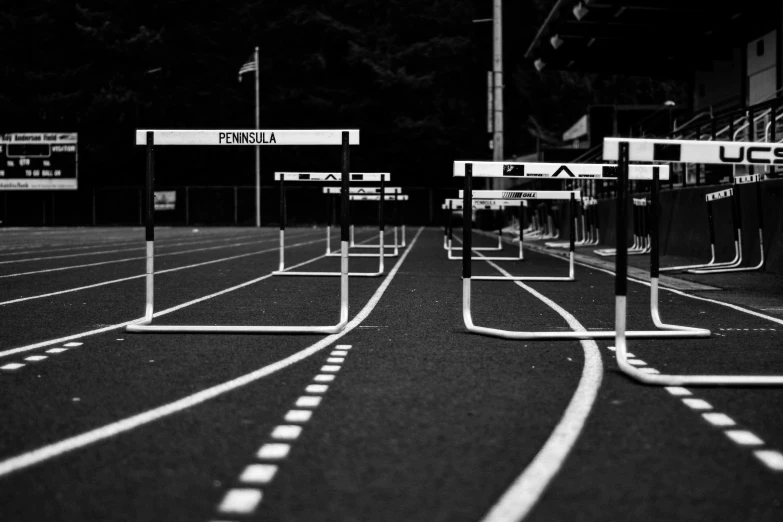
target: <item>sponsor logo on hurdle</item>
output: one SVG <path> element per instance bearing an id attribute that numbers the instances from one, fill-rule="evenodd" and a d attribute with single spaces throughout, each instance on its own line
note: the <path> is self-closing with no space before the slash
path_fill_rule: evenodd
<path id="1" fill-rule="evenodd" d="M 274 132 L 270 132 L 268 136 L 265 132 L 219 132 L 219 144 L 277 144 Z"/>
<path id="2" fill-rule="evenodd" d="M 752 175 L 736 176 L 734 179 L 734 183 L 735 185 L 759 182 L 761 181 L 761 174 L 750 174 Z"/>
<path id="3" fill-rule="evenodd" d="M 478 199 L 502 199 L 513 200 L 536 199 L 567 200 L 573 196 L 576 200 L 582 196 L 580 190 L 566 191 L 511 191 L 489 190 L 473 190 L 472 197 Z M 459 190 L 459 198 L 464 198 L 464 190 Z"/>
<path id="4" fill-rule="evenodd" d="M 604 150 L 603 159 L 608 160 L 617 160 L 619 152 L 619 142 L 629 142 L 629 161 L 655 161 L 710 164 L 783 164 L 783 145 L 752 144 L 744 142 L 654 139 L 636 138 L 612 138 L 604 138 Z"/>
<path id="5" fill-rule="evenodd" d="M 733 196 L 733 187 L 728 189 L 722 190 L 711 193 L 705 194 L 705 199 L 707 202 L 725 198 Z"/>

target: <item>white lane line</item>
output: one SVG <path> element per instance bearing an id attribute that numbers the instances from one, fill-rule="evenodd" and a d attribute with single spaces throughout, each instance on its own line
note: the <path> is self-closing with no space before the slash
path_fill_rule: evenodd
<path id="1" fill-rule="evenodd" d="M 713 407 L 706 401 L 702 399 L 694 398 L 686 398 L 681 400 L 685 405 L 695 410 L 709 410 Z"/>
<path id="2" fill-rule="evenodd" d="M 145 277 L 145 273 L 140 275 L 131 276 L 78 287 L 31 296 L 0 302 L 0 306 L 69 293 L 127 281 Z M 163 270 L 155 271 L 155 275 L 179 271 L 237 259 L 266 253 L 279 250 L 279 247 L 273 247 L 264 250 L 231 256 L 208 261 Z M 285 248 L 292 248 L 312 244 L 323 241 L 323 238 L 310 241 L 288 245 Z M 304 235 L 296 237 L 303 237 Z"/>
<path id="3" fill-rule="evenodd" d="M 751 445 L 764 445 L 763 441 L 753 433 L 747 430 L 727 430 L 724 432 L 731 440 L 740 445 L 746 446 Z"/>
<path id="4" fill-rule="evenodd" d="M 345 358 L 343 357 L 331 357 L 327 359 L 327 363 L 332 363 L 339 364 L 344 362 Z"/>
<path id="5" fill-rule="evenodd" d="M 330 356 L 335 357 L 345 357 L 348 353 L 347 351 L 341 350 L 335 350 L 330 353 Z"/>
<path id="6" fill-rule="evenodd" d="M 240 514 L 245 515 L 253 513 L 262 499 L 262 492 L 254 489 L 244 488 L 242 489 L 233 489 L 228 491 L 222 501 L 218 509 L 221 513 L 230 514 Z"/>
<path id="7" fill-rule="evenodd" d="M 318 375 L 313 379 L 319 382 L 331 382 L 335 379 L 335 375 L 323 374 L 319 374 L 321 375 Z"/>
<path id="8" fill-rule="evenodd" d="M 240 476 L 239 480 L 244 483 L 255 484 L 267 484 L 273 479 L 278 469 L 278 466 L 270 464 L 252 464 L 247 466 Z"/>
<path id="9" fill-rule="evenodd" d="M 25 366 L 25 364 L 17 363 L 9 363 L 7 364 L 2 366 L 0 369 L 10 371 L 16 370 Z"/>
<path id="10" fill-rule="evenodd" d="M 34 362 L 36 362 L 44 360 L 48 358 L 48 356 L 36 355 L 32 356 L 30 356 L 25 358 L 24 360 Z"/>
<path id="11" fill-rule="evenodd" d="M 58 354 L 64 352 L 68 350 L 67 348 L 53 348 L 45 351 L 47 352 L 45 353 Z"/>
<path id="12" fill-rule="evenodd" d="M 146 256 L 141 256 L 102 261 L 76 265 L 43 269 L 32 271 L 22 272 L 0 275 L 0 279 L 7 278 L 55 272 L 114 264 L 146 259 Z M 212 246 L 166 253 L 156 253 L 154 258 L 159 258 L 192 253 L 210 251 L 218 249 L 225 249 L 250 245 L 257 245 L 277 241 L 274 237 L 266 239 L 237 243 Z"/>
<path id="13" fill-rule="evenodd" d="M 321 367 L 321 371 L 324 372 L 337 372 L 341 369 L 339 365 L 325 365 Z"/>
<path id="14" fill-rule="evenodd" d="M 38 261 L 47 261 L 52 260 L 78 257 L 128 252 L 132 251 L 145 250 L 146 246 L 136 247 L 95 252 L 89 252 L 74 254 L 21 259 L 0 261 L 0 265 L 16 263 L 22 263 Z M 197 241 L 155 245 L 159 248 L 164 248 L 178 246 L 189 246 L 206 243 L 221 241 L 228 241 L 248 238 L 254 236 L 241 236 L 229 238 L 202 240 Z M 52 270 L 42 270 L 38 271 L 17 274 L 5 275 L 0 277 L 9 277 L 17 275 L 23 275 L 49 271 Z M 78 268 L 82 266 L 96 266 L 93 264 L 89 264 L 70 267 L 65 267 L 61 269 Z M 220 245 L 212 248 L 222 248 L 236 245 Z M 273 236 L 262 241 L 277 240 Z M 172 255 L 177 253 L 157 254 L 160 255 Z M 137 259 L 144 259 L 145 257 L 139 258 L 129 258 L 126 260 Z M 200 251 L 201 249 L 190 250 L 193 251 Z M 251 244 L 251 242 L 239 244 Z M 95 263 L 99 265 L 105 263 Z M 178 252 L 183 253 L 190 251 Z"/>
<path id="15" fill-rule="evenodd" d="M 645 367 L 643 368 L 639 368 L 639 371 L 643 373 L 652 374 L 660 374 L 660 373 L 657 369 L 649 367 Z"/>
<path id="16" fill-rule="evenodd" d="M 0 477 L 32 466 L 132 430 L 188 409 L 229 392 L 259 380 L 299 362 L 328 347 L 361 324 L 377 305 L 394 278 L 424 229 L 420 227 L 416 234 L 370 299 L 355 317 L 351 319 L 342 332 L 330 335 L 302 350 L 276 362 L 226 382 L 205 389 L 175 401 L 50 444 L 22 454 L 0 461 Z M 86 334 L 76 334 L 81 337 Z"/>
<path id="17" fill-rule="evenodd" d="M 720 427 L 733 426 L 737 423 L 727 415 L 722 413 L 714 412 L 709 412 L 707 413 L 703 413 L 702 417 L 714 426 Z"/>
<path id="18" fill-rule="evenodd" d="M 81 338 L 117 329 L 139 321 L 139 319 L 134 319 L 125 322 L 60 338 L 33 344 L 0 352 L 0 357 L 4 357 L 18 353 L 56 344 L 73 339 Z M 263 276 L 193 300 L 154 313 L 152 317 L 157 317 L 171 313 L 178 310 L 230 292 L 256 283 L 274 276 L 270 273 Z M 290 267 L 294 268 L 305 265 L 325 257 L 325 254 Z M 63 346 L 77 346 L 83 343 L 68 343 Z M 310 244 L 318 241 L 314 241 L 303 244 Z M 270 249 L 270 251 L 278 249 Z"/>
<path id="19" fill-rule="evenodd" d="M 291 445 L 284 443 L 266 443 L 258 450 L 257 455 L 258 459 L 278 460 L 286 458 L 290 451 Z"/>
<path id="20" fill-rule="evenodd" d="M 665 388 L 671 395 L 678 396 L 684 396 L 693 395 L 690 391 L 683 387 L 671 386 L 673 387 L 665 387 Z"/>
<path id="21" fill-rule="evenodd" d="M 628 363 L 635 366 L 645 366 L 648 364 L 647 363 L 641 360 L 637 359 L 628 359 Z"/>
<path id="22" fill-rule="evenodd" d="M 285 416 L 284 418 L 286 422 L 299 422 L 301 423 L 308 422 L 312 416 L 313 411 L 309 410 L 290 410 Z"/>
<path id="23" fill-rule="evenodd" d="M 771 450 L 758 450 L 753 453 L 761 462 L 774 471 L 783 471 L 783 455 L 779 451 Z"/>
<path id="24" fill-rule="evenodd" d="M 594 404 L 602 380 L 603 366 L 600 352 L 597 343 L 593 340 L 580 340 L 584 355 L 584 364 L 579 383 L 561 419 L 546 442 L 526 469 L 519 475 L 482 520 L 486 522 L 507 522 L 511 520 L 521 520 L 530 512 L 561 467 L 579 436 Z M 572 315 L 553 301 L 520 281 L 514 281 L 517 285 L 542 301 L 564 318 L 573 331 L 587 331 L 582 324 Z M 486 262 L 506 276 L 512 275 L 493 262 Z"/>
<path id="25" fill-rule="evenodd" d="M 311 384 L 306 387 L 306 391 L 309 393 L 326 393 L 328 389 L 328 385 L 318 384 Z"/>
<path id="26" fill-rule="evenodd" d="M 302 427 L 297 425 L 280 425 L 275 427 L 271 434 L 271 438 L 277 440 L 296 440 L 302 432 Z"/>
<path id="27" fill-rule="evenodd" d="M 297 399 L 296 404 L 298 408 L 312 407 L 313 408 L 319 406 L 322 398 L 318 396 L 302 396 Z"/>
<path id="28" fill-rule="evenodd" d="M 343 350 L 347 350 L 352 348 L 352 345 L 337 345 L 336 344 L 335 349 Z"/>
<path id="29" fill-rule="evenodd" d="M 76 347 L 81 346 L 84 344 L 81 342 L 69 342 L 65 344 L 62 346 L 69 347 Z"/>

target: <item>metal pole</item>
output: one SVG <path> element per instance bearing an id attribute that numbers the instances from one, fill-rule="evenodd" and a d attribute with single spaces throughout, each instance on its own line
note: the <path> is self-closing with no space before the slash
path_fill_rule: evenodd
<path id="1" fill-rule="evenodd" d="M 493 62 L 494 94 L 493 98 L 494 108 L 493 153 L 493 161 L 503 161 L 504 157 L 503 122 L 503 78 L 502 55 L 502 0 L 493 0 Z M 493 183 L 495 189 L 501 188 L 501 180 L 494 178 Z M 465 208 L 470 210 L 470 206 Z"/>
<path id="2" fill-rule="evenodd" d="M 96 226 L 97 221 L 96 220 L 96 190 L 94 187 L 92 190 L 92 226 Z"/>
<path id="3" fill-rule="evenodd" d="M 254 50 L 255 62 L 255 126 L 256 130 L 260 129 L 260 95 L 259 72 L 259 49 L 257 45 Z M 255 150 L 256 190 L 255 188 L 256 204 L 256 226 L 261 227 L 260 196 L 260 148 L 256 144 Z"/>
<path id="4" fill-rule="evenodd" d="M 185 221 L 186 226 L 189 226 L 189 187 L 185 185 Z"/>
<path id="5" fill-rule="evenodd" d="M 234 185 L 234 226 L 237 226 L 238 222 L 238 187 Z"/>

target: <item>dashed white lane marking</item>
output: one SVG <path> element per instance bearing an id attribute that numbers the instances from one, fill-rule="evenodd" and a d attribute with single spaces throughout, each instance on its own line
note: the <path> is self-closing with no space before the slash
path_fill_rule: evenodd
<path id="1" fill-rule="evenodd" d="M 81 346 L 84 344 L 81 342 L 70 342 L 66 343 L 62 346 L 69 347 L 76 347 Z"/>
<path id="2" fill-rule="evenodd" d="M 313 411 L 309 410 L 290 410 L 284 418 L 286 422 L 299 422 L 303 423 L 309 421 L 312 416 Z"/>
<path id="3" fill-rule="evenodd" d="M 290 444 L 280 443 L 267 443 L 262 446 L 257 453 L 257 457 L 261 459 L 279 460 L 285 458 L 289 453 L 291 446 Z"/>
<path id="4" fill-rule="evenodd" d="M 341 366 L 337 365 L 323 365 L 321 369 L 322 372 L 338 372 Z"/>
<path id="5" fill-rule="evenodd" d="M 274 439 L 279 440 L 296 440 L 302 432 L 302 427 L 295 425 L 278 425 L 272 432 L 270 436 Z"/>
<path id="6" fill-rule="evenodd" d="M 775 471 L 783 471 L 783 455 L 779 451 L 769 450 L 758 450 L 754 451 L 754 455 L 769 468 Z"/>
<path id="7" fill-rule="evenodd" d="M 675 396 L 688 396 L 693 394 L 688 390 L 686 389 L 687 388 L 674 386 L 672 387 L 666 387 L 665 389 L 671 394 Z"/>
<path id="8" fill-rule="evenodd" d="M 761 439 L 751 432 L 746 430 L 728 430 L 724 433 L 736 443 L 742 445 L 763 445 L 763 441 Z"/>
<path id="9" fill-rule="evenodd" d="M 25 358 L 24 360 L 33 362 L 37 362 L 48 358 L 48 356 L 36 355 L 34 356 L 30 356 Z"/>
<path id="10" fill-rule="evenodd" d="M 704 413 L 701 416 L 711 424 L 718 427 L 733 426 L 737 423 L 727 415 L 722 413 L 714 412 L 710 412 Z"/>
<path id="11" fill-rule="evenodd" d="M 346 356 L 348 352 L 347 351 L 339 350 L 335 350 L 329 354 L 331 355 L 329 356 L 336 357 L 344 357 Z"/>
<path id="12" fill-rule="evenodd" d="M 331 382 L 335 379 L 335 375 L 321 374 L 317 376 L 313 379 L 319 382 Z"/>
<path id="13" fill-rule="evenodd" d="M 300 408 L 309 407 L 318 407 L 321 401 L 321 397 L 315 396 L 303 396 L 298 398 L 296 402 L 296 406 Z"/>
<path id="14" fill-rule="evenodd" d="M 267 484 L 273 479 L 278 469 L 278 466 L 270 464 L 251 464 L 245 468 L 239 479 L 242 483 L 261 484 Z"/>
<path id="15" fill-rule="evenodd" d="M 694 398 L 685 398 L 687 399 L 682 399 L 683 403 L 692 409 L 697 410 L 709 410 L 713 407 L 706 401 L 702 399 Z"/>
<path id="16" fill-rule="evenodd" d="M 365 320 L 375 308 L 415 245 L 424 228 L 420 227 L 413 239 L 368 301 L 355 317 L 351 319 L 341 332 L 329 335 L 306 348 L 273 363 L 233 379 L 205 389 L 177 400 L 94 429 L 0 461 L 0 477 L 35 465 L 135 429 L 191 408 L 229 392 L 250 384 L 299 362 L 330 346 L 336 341 L 349 333 Z M 56 340 L 60 342 L 99 332 L 95 330 Z M 52 341 L 33 345 L 38 347 L 55 343 Z M 254 283 L 250 281 L 237 286 L 243 287 Z M 307 261 L 311 262 L 324 257 L 323 255 Z M 117 327 L 116 325 L 99 331 L 106 331 Z M 272 277 L 270 274 L 261 278 Z M 227 293 L 227 289 L 219 293 Z M 172 307 L 171 311 L 180 307 Z"/>
<path id="17" fill-rule="evenodd" d="M 628 363 L 635 366 L 646 366 L 647 364 L 646 362 L 638 359 L 628 359 Z"/>
<path id="18" fill-rule="evenodd" d="M 239 477 L 239 481 L 245 485 L 250 484 L 260 486 L 267 485 L 271 483 L 278 470 L 278 466 L 267 462 L 249 464 Z M 259 450 L 256 456 L 263 461 L 280 461 L 286 458 L 290 452 L 292 446 L 287 443 L 273 442 L 264 444 Z M 292 442 L 298 439 L 304 429 L 301 425 L 293 424 L 283 424 L 275 427 L 269 435 L 272 440 Z M 264 496 L 260 489 L 246 489 L 242 491 L 252 491 L 257 493 L 257 501 L 253 502 L 248 501 L 242 506 L 241 511 L 225 509 L 226 503 L 231 493 L 239 490 L 231 489 L 226 494 L 222 503 L 218 506 L 217 511 L 221 513 L 239 513 L 247 515 L 254 513 Z M 289 410 L 285 416 L 286 422 L 307 422 L 312 414 L 312 410 Z M 317 407 L 321 401 L 321 397 L 307 396 L 300 396 L 295 403 L 299 407 L 306 406 Z M 306 387 L 309 391 L 316 387 L 319 393 L 327 392 L 328 386 L 319 384 L 310 384 Z"/>
<path id="19" fill-rule="evenodd" d="M 262 499 L 262 492 L 258 490 L 245 488 L 243 489 L 233 489 L 228 491 L 222 501 L 218 509 L 221 513 L 230 514 L 248 514 L 253 513 Z"/>
<path id="20" fill-rule="evenodd" d="M 46 353 L 56 354 L 64 352 L 68 350 L 67 348 L 51 348 L 53 349 L 46 350 Z"/>
<path id="21" fill-rule="evenodd" d="M 0 369 L 5 370 L 11 371 L 16 370 L 25 366 L 25 364 L 17 363 L 9 363 L 7 364 L 2 366 Z"/>
<path id="22" fill-rule="evenodd" d="M 328 385 L 318 384 L 311 384 L 306 387 L 306 391 L 309 393 L 325 393 L 328 389 Z"/>
<path id="23" fill-rule="evenodd" d="M 327 359 L 327 362 L 333 364 L 339 364 L 343 362 L 344 362 L 345 359 L 342 357 L 331 357 Z"/>

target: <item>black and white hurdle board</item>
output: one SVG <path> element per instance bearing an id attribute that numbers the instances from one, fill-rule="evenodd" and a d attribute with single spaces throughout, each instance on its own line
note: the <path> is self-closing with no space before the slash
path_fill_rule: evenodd
<path id="1" fill-rule="evenodd" d="M 344 191 L 342 196 L 344 220 L 341 232 L 341 243 L 347 247 L 349 236 L 348 218 L 350 181 L 348 174 L 350 170 L 350 145 L 359 145 L 359 129 L 334 130 L 136 130 L 135 144 L 146 146 L 146 175 L 145 192 L 147 253 L 146 260 L 146 304 L 144 317 L 126 327 L 127 331 L 136 332 L 283 333 L 300 333 L 329 334 L 341 332 L 348 323 L 348 255 L 342 257 L 340 275 L 340 316 L 338 324 L 327 326 L 284 326 L 192 325 L 152 325 L 154 310 L 153 302 L 154 274 L 154 150 L 156 145 L 171 146 L 267 146 L 290 145 L 325 145 L 341 147 L 341 181 Z"/>
<path id="2" fill-rule="evenodd" d="M 453 177 L 465 177 L 467 164 L 472 164 L 472 177 L 546 178 L 571 179 L 617 179 L 617 164 L 584 164 L 578 163 L 570 164 L 554 163 L 518 162 L 459 161 L 454 161 Z M 652 180 L 652 170 L 650 165 L 631 165 L 629 175 L 631 180 Z M 670 170 L 666 164 L 659 168 L 659 180 L 669 180 Z"/>
<path id="3" fill-rule="evenodd" d="M 615 287 L 615 337 L 616 359 L 620 370 L 643 383 L 666 386 L 703 385 L 783 385 L 783 375 L 710 375 L 646 374 L 627 362 L 626 321 L 627 265 L 625 228 L 627 216 L 626 202 L 627 196 L 628 167 L 630 161 L 659 161 L 716 164 L 767 164 L 776 162 L 783 157 L 783 145 L 760 143 L 648 139 L 604 138 L 604 160 L 618 160 L 620 167 L 617 203 L 617 247 Z M 658 292 L 657 185 L 654 181 L 653 200 L 653 253 L 651 257 L 651 291 Z M 757 185 L 757 203 L 761 206 L 759 182 L 755 181 Z"/>

